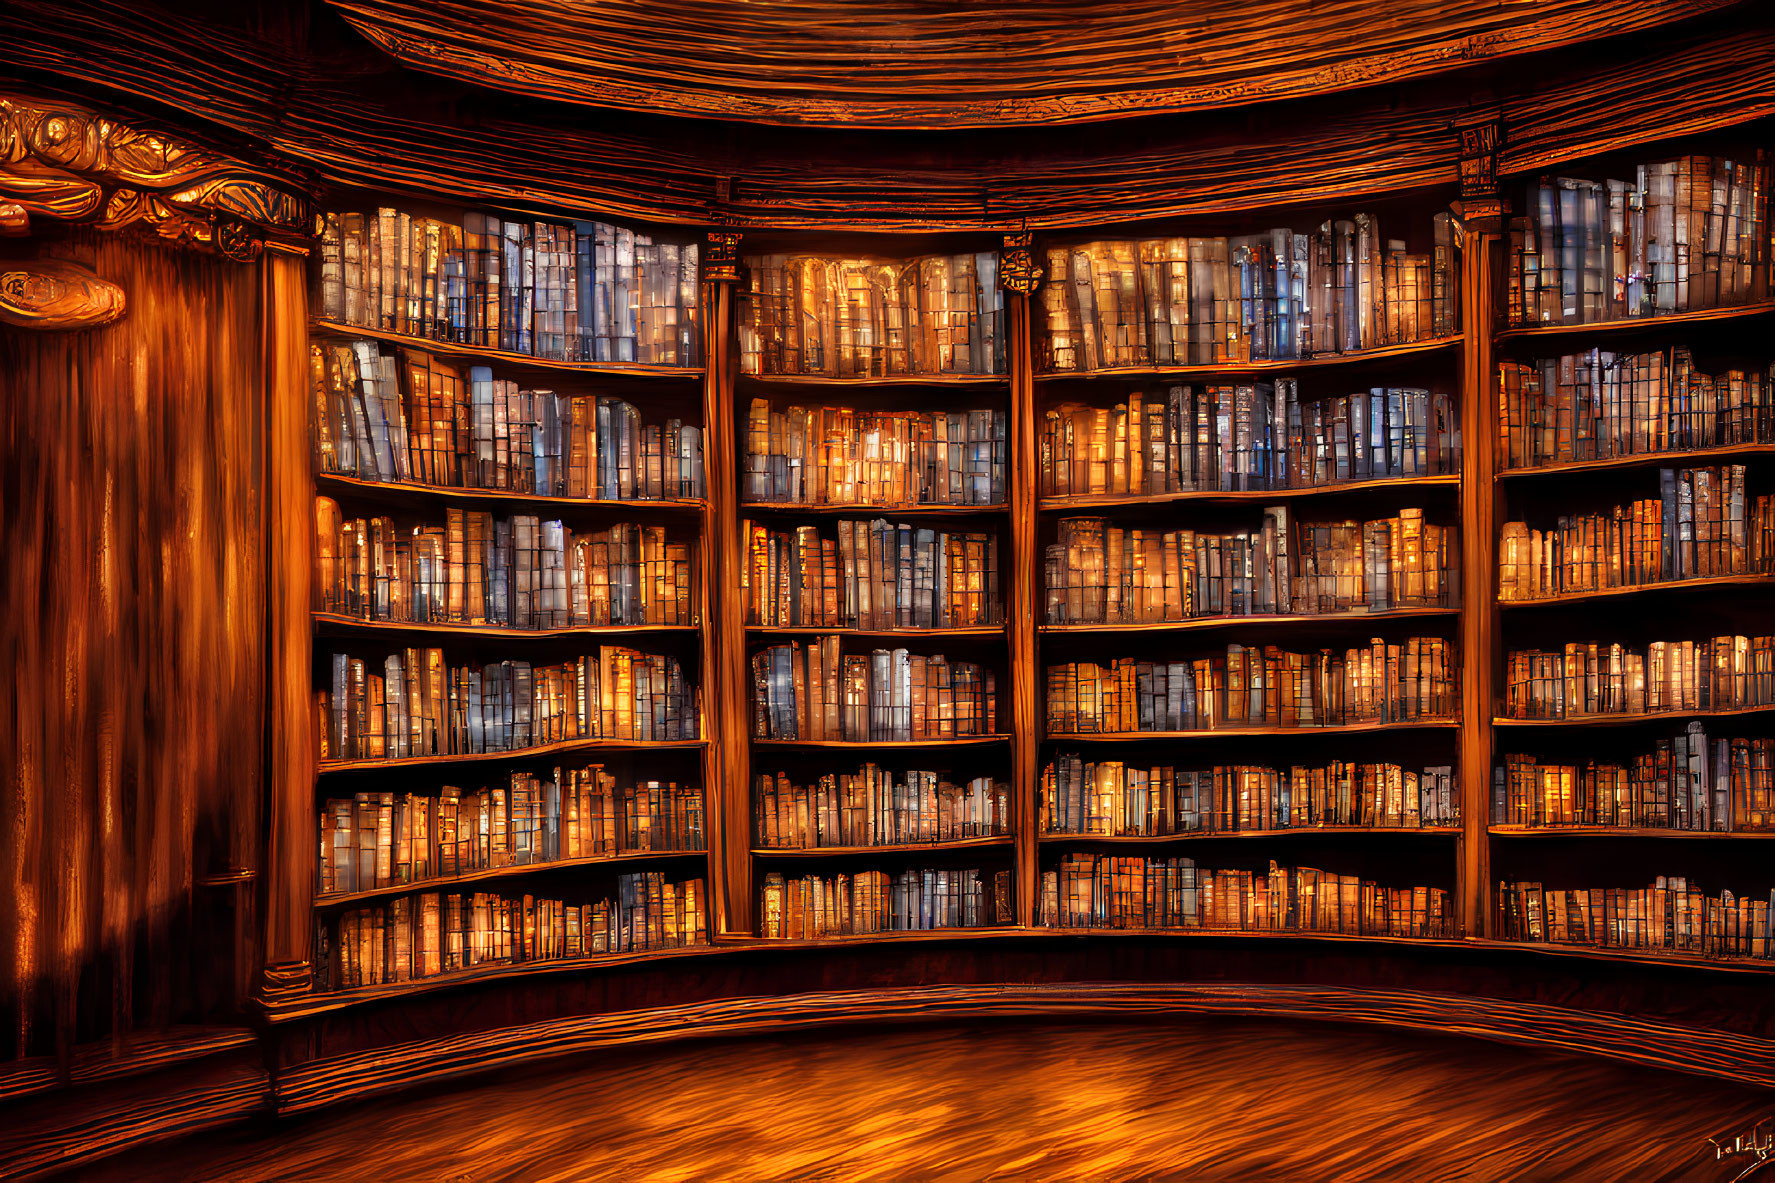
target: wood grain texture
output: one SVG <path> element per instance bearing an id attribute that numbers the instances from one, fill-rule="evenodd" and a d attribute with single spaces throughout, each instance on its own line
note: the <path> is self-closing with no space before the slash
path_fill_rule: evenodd
<path id="1" fill-rule="evenodd" d="M 254 269 L 120 236 L 75 230 L 60 248 L 130 294 L 131 315 L 108 328 L 64 335 L 0 329 L 0 575 L 6 608 L 0 640 L 13 674 L 13 692 L 0 716 L 0 814 L 6 818 L 5 890 L 0 893 L 0 1007 L 6 1015 L 0 1058 L 54 1054 L 67 1064 L 73 1044 L 234 1012 L 255 962 L 251 923 L 252 874 L 259 865 L 264 630 L 263 516 L 259 462 L 263 442 L 257 361 L 260 294 Z"/>
<path id="2" fill-rule="evenodd" d="M 1462 612 L 1461 617 L 1461 726 L 1457 769 L 1462 836 L 1457 855 L 1457 915 L 1463 935 L 1489 937 L 1492 931 L 1488 822 L 1493 751 L 1492 718 L 1496 712 L 1502 630 L 1496 601 L 1494 552 L 1500 496 L 1494 477 L 1497 410 L 1493 353 L 1496 269 L 1502 250 L 1498 233 L 1470 224 L 1462 253 L 1462 303 L 1466 341 L 1463 348 L 1459 410 L 1462 434 L 1461 483 Z"/>
<path id="3" fill-rule="evenodd" d="M 492 0 L 421 4 L 406 0 L 329 0 L 359 32 L 413 68 L 500 90 L 600 107 L 774 123 L 857 127 L 942 128 L 1095 121 L 1332 93 L 1388 80 L 1428 76 L 1495 59 L 1652 28 L 1722 6 L 1719 0 L 1626 0 L 1610 5 L 1574 0 L 1502 7 L 1488 0 L 1398 0 L 1384 8 L 1290 0 L 1139 0 L 1106 6 L 1051 0 L 1004 8 L 954 8 L 918 0 L 890 0 L 862 10 L 838 0 L 770 0 L 737 8 L 720 0 L 686 2 L 550 0 L 518 8 Z"/>
<path id="4" fill-rule="evenodd" d="M 131 0 L 13 0 L 0 15 L 12 71 L 111 95 L 118 104 L 178 113 L 225 146 L 252 147 L 333 185 L 359 184 L 489 204 L 689 224 L 896 230 L 1058 228 L 1194 213 L 1243 211 L 1455 183 L 1461 159 L 1453 125 L 1470 113 L 1469 95 L 1488 91 L 1509 135 L 1498 160 L 1504 172 L 1535 169 L 1609 149 L 1743 123 L 1775 113 L 1775 93 L 1765 83 L 1775 48 L 1775 16 L 1764 6 L 1744 6 L 1614 41 L 1608 54 L 1559 49 L 1476 74 L 1470 87 L 1410 79 L 1351 93 L 1347 101 L 1292 100 L 1234 110 L 1103 123 L 1088 136 L 1058 136 L 1039 127 L 950 132 L 941 138 L 827 129 L 760 129 L 637 113 L 592 122 L 542 102 L 520 100 L 400 69 L 360 39 L 315 17 L 315 31 L 246 0 L 248 17 L 196 27 L 188 13 Z M 1260 55 L 1240 67 L 1261 75 Z"/>
<path id="5" fill-rule="evenodd" d="M 1032 377 L 1035 359 L 1030 296 L 1026 293 L 1006 292 L 1009 333 L 1005 360 L 1012 376 L 1009 412 L 1010 456 L 1010 572 L 1006 609 L 1012 735 L 1011 817 L 1016 856 L 1016 919 L 1021 926 L 1035 923 L 1039 872 L 1037 834 L 1039 823 L 1038 784 L 1043 727 L 1039 695 L 1040 662 L 1037 607 L 1044 558 L 1037 535 L 1038 516 L 1037 476 L 1041 468 L 1035 429 L 1039 416 Z"/>

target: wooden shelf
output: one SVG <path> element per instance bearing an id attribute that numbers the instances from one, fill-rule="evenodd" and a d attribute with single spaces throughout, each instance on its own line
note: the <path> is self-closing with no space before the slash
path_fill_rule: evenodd
<path id="1" fill-rule="evenodd" d="M 786 502 L 742 502 L 739 507 L 741 515 L 772 514 L 789 514 L 825 517 L 940 517 L 944 516 L 973 517 L 985 515 L 1003 515 L 1009 512 L 1009 506 L 1003 502 L 983 505 L 923 504 L 882 505 L 862 504 L 817 504 Z"/>
<path id="2" fill-rule="evenodd" d="M 1637 453 L 1620 456 L 1536 466 L 1500 469 L 1496 476 L 1501 481 L 1546 476 L 1648 467 L 1692 467 L 1718 461 L 1727 461 L 1775 455 L 1775 443 L 1745 443 L 1723 445 L 1702 449 Z"/>
<path id="3" fill-rule="evenodd" d="M 805 860 L 841 857 L 895 856 L 965 850 L 1010 848 L 1014 840 L 1009 834 L 934 842 L 916 842 L 855 846 L 833 846 L 798 848 L 779 848 L 755 847 L 750 850 L 753 858 Z"/>
<path id="4" fill-rule="evenodd" d="M 701 631 L 698 625 L 625 625 L 579 626 L 549 629 L 518 629 L 504 626 L 394 621 L 361 618 L 338 613 L 314 612 L 312 618 L 320 635 L 372 633 L 404 634 L 438 637 L 467 637 L 532 640 L 640 635 L 694 635 Z"/>
<path id="5" fill-rule="evenodd" d="M 1625 587 L 1608 588 L 1537 599 L 1497 600 L 1498 608 L 1505 609 L 1541 608 L 1615 600 L 1626 597 L 1645 596 L 1722 588 L 1763 586 L 1775 589 L 1775 575 L 1745 574 L 1664 581 Z"/>
<path id="6" fill-rule="evenodd" d="M 1353 366 L 1396 358 L 1433 353 L 1456 348 L 1464 342 L 1464 334 L 1453 334 L 1402 344 L 1377 347 L 1344 353 L 1315 355 L 1307 358 L 1158 366 L 1129 367 L 1035 373 L 1035 382 L 1044 384 L 1083 380 L 1202 377 L 1284 373 L 1305 369 Z"/>
<path id="7" fill-rule="evenodd" d="M 1685 311 L 1662 316 L 1637 317 L 1577 324 L 1547 324 L 1504 328 L 1494 333 L 1494 341 L 1500 344 L 1543 338 L 1556 339 L 1591 334 L 1611 335 L 1654 330 L 1668 326 L 1682 326 L 1734 320 L 1762 316 L 1775 310 L 1775 300 L 1717 308 Z"/>
<path id="8" fill-rule="evenodd" d="M 707 507 L 705 500 L 693 498 L 614 500 L 549 496 L 523 492 L 435 485 L 415 482 L 375 481 L 337 473 L 317 473 L 314 477 L 318 491 L 343 496 L 382 497 L 392 499 L 437 500 L 509 505 L 521 509 L 572 511 L 611 511 L 646 514 L 658 513 L 699 514 Z"/>
<path id="9" fill-rule="evenodd" d="M 1604 961 L 1687 967 L 1713 971 L 1762 974 L 1775 973 L 1775 960 L 1756 960 L 1748 958 L 1716 958 L 1693 954 L 1613 947 L 1591 947 L 1544 942 L 1514 941 L 1501 939 L 1469 938 L 1465 944 L 1475 948 L 1516 950 L 1553 957 L 1571 957 Z"/>
<path id="10" fill-rule="evenodd" d="M 1458 475 L 1399 476 L 1339 482 L 1307 487 L 1264 490 L 1197 490 L 1152 494 L 1124 494 L 1051 496 L 1039 498 L 1038 507 L 1043 512 L 1060 512 L 1169 504 L 1192 501 L 1207 502 L 1272 502 L 1347 494 L 1381 489 L 1418 490 L 1427 488 L 1458 491 L 1461 479 Z"/>
<path id="11" fill-rule="evenodd" d="M 310 332 L 334 338 L 377 340 L 436 355 L 454 357 L 491 366 L 532 368 L 599 376 L 691 380 L 700 381 L 706 371 L 703 367 L 675 367 L 618 362 L 574 362 L 415 336 L 314 318 L 310 322 Z"/>
<path id="12" fill-rule="evenodd" d="M 723 953 L 721 945 L 705 944 L 691 946 L 553 960 L 493 964 L 401 982 L 332 991 L 316 991 L 286 1005 L 267 1005 L 267 1017 L 274 1022 L 307 1017 L 369 1003 L 384 1002 L 467 985 L 538 976 L 590 971 Z"/>
<path id="13" fill-rule="evenodd" d="M 874 749 L 911 750 L 956 747 L 976 747 L 1010 743 L 1013 737 L 1008 734 L 998 734 L 900 741 L 800 740 L 752 738 L 750 742 L 754 750 L 790 749 L 870 750 Z"/>
<path id="14" fill-rule="evenodd" d="M 745 631 L 749 637 L 790 636 L 819 636 L 836 635 L 842 637 L 892 639 L 1003 637 L 1007 628 L 1002 625 L 970 626 L 946 628 L 903 628 L 888 630 L 870 630 L 816 626 L 769 626 L 747 625 Z"/>
<path id="15" fill-rule="evenodd" d="M 1289 728 L 1269 727 L 1229 727 L 1175 731 L 1089 733 L 1044 733 L 1044 742 L 1085 743 L 1119 742 L 1124 743 L 1221 738 L 1317 735 L 1361 734 L 1380 732 L 1458 730 L 1459 721 L 1451 719 L 1438 719 Z"/>
<path id="16" fill-rule="evenodd" d="M 531 759 L 564 752 L 611 750 L 697 750 L 707 745 L 705 740 L 659 740 L 655 741 L 589 738 L 494 752 L 443 754 L 387 759 L 322 760 L 318 765 L 321 776 L 333 773 L 389 768 L 434 765 L 441 766 L 494 761 Z"/>
<path id="17" fill-rule="evenodd" d="M 1156 835 L 1103 835 L 1060 832 L 1043 832 L 1038 839 L 1042 846 L 1069 846 L 1081 844 L 1101 844 L 1141 846 L 1233 839 L 1268 839 L 1277 837 L 1404 835 L 1445 837 L 1455 838 L 1461 835 L 1460 826 L 1435 827 L 1307 826 L 1255 830 L 1193 831 Z"/>
<path id="18" fill-rule="evenodd" d="M 746 392 L 788 387 L 793 388 L 815 387 L 871 389 L 898 389 L 928 387 L 1007 387 L 1010 381 L 1009 374 L 937 374 L 872 377 L 801 374 L 742 374 L 738 375 L 736 386 Z"/>
<path id="19" fill-rule="evenodd" d="M 1775 715 L 1775 705 L 1741 708 L 1692 711 L 1667 711 L 1651 713 L 1615 715 L 1588 715 L 1556 719 L 1518 719 L 1503 717 L 1493 717 L 1492 726 L 1499 728 L 1549 728 L 1616 727 L 1710 719 Z"/>
<path id="20" fill-rule="evenodd" d="M 538 873 L 549 873 L 607 865 L 615 866 L 671 860 L 705 860 L 708 851 L 692 851 L 626 851 L 615 854 L 541 861 L 518 865 L 474 870 L 455 877 L 386 886 L 346 893 L 317 894 L 313 900 L 315 908 L 333 908 L 370 900 L 424 892 L 448 892 L 463 885 Z"/>
<path id="21" fill-rule="evenodd" d="M 1451 607 L 1413 607 L 1366 612 L 1303 614 L 1264 614 L 1200 617 L 1187 620 L 1143 623 L 1087 623 L 1038 625 L 1038 631 L 1046 635 L 1135 634 L 1180 633 L 1246 627 L 1304 627 L 1406 619 L 1458 618 L 1460 609 Z"/>
<path id="22" fill-rule="evenodd" d="M 1652 827 L 1634 827 L 1579 825 L 1558 825 L 1536 826 L 1493 824 L 1487 828 L 1492 835 L 1516 837 L 1601 837 L 1716 840 L 1720 839 L 1759 840 L 1775 839 L 1775 831 L 1699 831 Z"/>

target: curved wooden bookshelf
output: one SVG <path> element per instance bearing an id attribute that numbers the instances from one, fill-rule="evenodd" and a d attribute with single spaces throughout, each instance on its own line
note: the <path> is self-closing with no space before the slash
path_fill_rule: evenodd
<path id="1" fill-rule="evenodd" d="M 1775 831 L 1706 831 L 1686 830 L 1658 827 L 1636 827 L 1585 825 L 1546 825 L 1540 826 L 1505 824 L 1491 824 L 1488 831 L 1495 835 L 1515 837 L 1608 837 L 1688 840 L 1692 839 L 1715 840 L 1724 839 L 1757 840 L 1775 839 Z"/>
<path id="2" fill-rule="evenodd" d="M 1396 358 L 1435 353 L 1456 348 L 1465 341 L 1464 334 L 1455 334 L 1343 353 L 1314 355 L 1306 358 L 1160 366 L 1105 368 L 1091 370 L 1036 372 L 1035 381 L 1042 384 L 1084 380 L 1205 377 L 1284 373 L 1305 369 L 1353 366 Z"/>
<path id="3" fill-rule="evenodd" d="M 1049 635 L 1136 634 L 1181 633 L 1238 628 L 1247 626 L 1267 628 L 1338 625 L 1377 621 L 1447 618 L 1457 618 L 1461 611 L 1456 607 L 1410 607 L 1366 612 L 1299 614 L 1263 614 L 1201 617 L 1178 621 L 1123 623 L 1067 623 L 1038 625 L 1038 632 Z"/>
<path id="4" fill-rule="evenodd" d="M 1628 597 L 1703 591 L 1711 589 L 1762 586 L 1775 588 L 1775 575 L 1744 574 L 1666 581 L 1623 587 L 1607 588 L 1535 599 L 1497 600 L 1498 607 L 1507 610 L 1548 607 L 1620 600 Z"/>
<path id="5" fill-rule="evenodd" d="M 1435 475 L 1390 477 L 1328 483 L 1322 485 L 1265 490 L 1193 490 L 1153 494 L 1126 494 L 1047 496 L 1038 499 L 1041 512 L 1060 512 L 1169 504 L 1183 502 L 1270 502 L 1339 495 L 1386 489 L 1409 490 L 1432 489 L 1459 491 L 1460 475 Z"/>
<path id="6" fill-rule="evenodd" d="M 521 760 L 567 752 L 609 750 L 697 750 L 706 746 L 707 740 L 639 740 L 596 738 L 583 738 L 542 745 L 489 752 L 428 755 L 387 759 L 322 760 L 317 769 L 322 776 L 332 773 L 388 768 L 433 765 L 441 766 L 504 760 Z"/>
<path id="7" fill-rule="evenodd" d="M 774 388 L 800 388 L 914 390 L 919 388 L 940 387 L 984 388 L 1007 387 L 1011 380 L 1009 374 L 961 374 L 896 375 L 877 377 L 800 374 L 742 374 L 737 377 L 736 387 L 742 393 L 762 393 Z"/>
<path id="8" fill-rule="evenodd" d="M 1518 719 L 1500 716 L 1493 718 L 1491 726 L 1501 728 L 1549 728 L 1616 727 L 1698 720 L 1775 715 L 1775 704 L 1763 706 L 1706 710 L 1672 711 L 1632 714 L 1604 715 L 1587 715 L 1556 719 Z"/>
<path id="9" fill-rule="evenodd" d="M 1046 742 L 1085 743 L 1120 742 L 1128 743 L 1216 738 L 1234 738 L 1315 735 L 1362 734 L 1383 732 L 1455 730 L 1461 726 L 1455 718 L 1288 728 L 1274 727 L 1236 727 L 1206 728 L 1176 731 L 1107 732 L 1103 733 L 1048 732 L 1042 737 Z"/>
<path id="10" fill-rule="evenodd" d="M 1518 480 L 1523 478 L 1648 467 L 1690 467 L 1716 461 L 1727 461 L 1775 455 L 1775 443 L 1745 443 L 1723 445 L 1701 449 L 1637 453 L 1619 456 L 1554 464 L 1500 469 L 1496 475 L 1499 480 Z"/>
<path id="11" fill-rule="evenodd" d="M 1743 319 L 1765 315 L 1775 310 L 1775 301 L 1760 301 L 1752 303 L 1715 308 L 1684 311 L 1667 315 L 1570 324 L 1550 324 L 1508 327 L 1498 330 L 1494 335 L 1494 341 L 1503 344 L 1542 338 L 1557 339 L 1592 334 L 1612 335 Z"/>
<path id="12" fill-rule="evenodd" d="M 614 854 L 568 859 L 546 860 L 517 865 L 479 869 L 454 877 L 391 885 L 347 893 L 316 894 L 313 898 L 315 908 L 333 908 L 366 901 L 420 892 L 447 892 L 461 885 L 521 876 L 601 866 L 621 866 L 662 861 L 707 859 L 707 850 L 690 851 L 627 851 Z"/>
<path id="13" fill-rule="evenodd" d="M 1765 974 L 1775 973 L 1775 960 L 1711 957 L 1696 954 L 1616 947 L 1591 947 L 1545 942 L 1514 941 L 1488 938 L 1468 938 L 1467 944 L 1480 948 L 1499 948 L 1524 951 L 1554 957 L 1565 957 L 1616 962 L 1679 966 L 1734 973 Z"/>
<path id="14" fill-rule="evenodd" d="M 628 513 L 700 513 L 708 506 L 704 499 L 690 498 L 617 500 L 554 496 L 512 491 L 436 485 L 416 482 L 375 481 L 337 473 L 315 474 L 316 490 L 342 496 L 429 499 L 510 505 L 520 509 L 575 511 L 601 510 Z"/>
<path id="15" fill-rule="evenodd" d="M 915 517 L 938 517 L 945 516 L 972 517 L 1008 514 L 1009 506 L 1005 503 L 974 505 L 913 503 L 892 505 L 777 502 L 743 502 L 738 506 L 741 515 L 770 514 L 790 514 L 827 517 L 884 517 L 889 515 Z"/>
<path id="16" fill-rule="evenodd" d="M 309 325 L 311 332 L 335 338 L 376 340 L 432 354 L 459 358 L 492 366 L 532 368 L 597 376 L 638 377 L 699 382 L 707 371 L 702 367 L 675 367 L 617 362 L 575 362 L 403 334 L 317 318 L 312 318 Z"/>
<path id="17" fill-rule="evenodd" d="M 873 749 L 904 750 L 987 746 L 1009 743 L 1013 738 L 1009 733 L 908 740 L 878 741 L 773 739 L 751 738 L 751 746 L 757 750 L 780 749 L 798 749 L 869 750 Z"/>
<path id="18" fill-rule="evenodd" d="M 1247 830 L 1190 831 L 1157 835 L 1106 835 L 1048 831 L 1040 834 L 1039 843 L 1045 846 L 1071 846 L 1081 844 L 1103 844 L 1121 846 L 1164 845 L 1233 839 L 1268 839 L 1280 837 L 1410 835 L 1417 836 L 1460 837 L 1460 826 L 1388 827 L 1327 825 Z"/>
<path id="19" fill-rule="evenodd" d="M 1011 848 L 1015 839 L 1009 834 L 932 842 L 913 842 L 855 846 L 796 847 L 788 848 L 752 847 L 750 854 L 759 859 L 807 860 L 834 857 L 867 857 L 881 855 L 896 856 L 966 850 Z"/>
<path id="20" fill-rule="evenodd" d="M 438 637 L 469 637 L 520 640 L 538 640 L 639 635 L 693 635 L 701 631 L 698 625 L 667 625 L 661 624 L 578 626 L 544 629 L 521 629 L 495 625 L 394 621 L 362 618 L 339 613 L 315 612 L 312 619 L 320 635 L 399 634 Z"/>
<path id="21" fill-rule="evenodd" d="M 816 626 L 781 626 L 747 625 L 745 630 L 748 637 L 783 636 L 787 637 L 836 635 L 842 637 L 866 638 L 887 640 L 910 638 L 976 638 L 1001 637 L 1005 635 L 1006 625 L 965 626 L 942 628 L 903 628 L 887 630 L 877 630 Z"/>

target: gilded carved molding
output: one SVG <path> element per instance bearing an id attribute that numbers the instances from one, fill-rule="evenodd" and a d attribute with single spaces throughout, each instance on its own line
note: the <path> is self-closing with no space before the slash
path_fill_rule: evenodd
<path id="1" fill-rule="evenodd" d="M 1032 249 L 1032 234 L 1025 230 L 1020 233 L 1004 235 L 998 270 L 1000 287 L 1005 290 L 1022 294 L 1032 294 L 1038 287 L 1043 276 L 1043 269 L 1035 260 Z"/>
<path id="2" fill-rule="evenodd" d="M 125 294 L 122 288 L 81 265 L 67 260 L 48 259 L 0 264 L 0 323 L 43 330 L 84 329 L 108 324 L 122 317 L 125 309 Z"/>
<path id="3" fill-rule="evenodd" d="M 208 246 L 237 261 L 256 258 L 267 242 L 295 244 L 312 235 L 313 207 L 305 196 L 294 193 L 242 162 L 71 105 L 0 94 L 0 235 L 28 234 L 33 219 L 83 223 L 107 230 L 139 225 L 173 241 Z"/>

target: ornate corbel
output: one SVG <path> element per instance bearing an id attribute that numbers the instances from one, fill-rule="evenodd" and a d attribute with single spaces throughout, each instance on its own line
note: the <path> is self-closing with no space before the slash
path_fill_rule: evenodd
<path id="1" fill-rule="evenodd" d="M 1032 233 L 1025 228 L 1018 233 L 1004 235 L 999 261 L 998 274 L 1000 287 L 1007 291 L 1026 295 L 1035 292 L 1041 281 L 1044 271 L 1035 261 L 1032 249 Z"/>
<path id="2" fill-rule="evenodd" d="M 312 203 L 293 188 L 241 162 L 71 105 L 0 94 L 0 234 L 27 234 L 34 220 L 87 224 L 104 230 L 140 226 L 172 241 L 207 247 L 237 260 L 255 259 L 266 244 L 305 249 L 314 229 Z"/>

